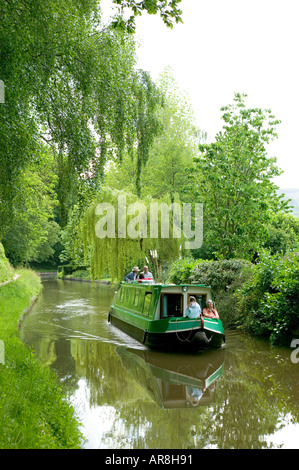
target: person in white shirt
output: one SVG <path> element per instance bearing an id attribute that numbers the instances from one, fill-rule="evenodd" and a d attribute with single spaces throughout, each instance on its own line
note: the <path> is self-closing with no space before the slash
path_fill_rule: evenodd
<path id="1" fill-rule="evenodd" d="M 201 310 L 200 306 L 197 302 L 195 297 L 191 296 L 190 295 L 189 302 L 185 311 L 185 316 L 191 319 L 195 319 L 199 318 L 201 314 Z"/>
<path id="2" fill-rule="evenodd" d="M 143 271 L 144 279 L 147 280 L 152 280 L 153 278 L 153 276 L 151 272 L 149 272 L 148 267 L 149 266 L 144 266 Z"/>

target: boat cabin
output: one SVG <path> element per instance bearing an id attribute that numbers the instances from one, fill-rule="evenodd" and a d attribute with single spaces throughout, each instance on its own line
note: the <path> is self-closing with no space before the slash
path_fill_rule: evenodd
<path id="1" fill-rule="evenodd" d="M 168 285 L 148 283 L 139 283 L 134 281 L 129 283 L 121 282 L 114 303 L 114 305 L 142 316 L 152 320 L 158 320 L 173 317 L 184 317 L 185 311 L 189 302 L 190 295 L 195 297 L 202 310 L 206 305 L 207 300 L 211 299 L 210 287 L 203 285 Z"/>
<path id="2" fill-rule="evenodd" d="M 186 285 L 159 284 L 147 281 L 141 283 L 133 281 L 131 282 L 121 282 L 109 311 L 108 320 L 115 326 L 121 329 L 151 349 L 170 349 L 197 350 L 209 348 L 220 348 L 224 340 L 224 334 L 222 322 L 218 319 L 202 318 L 197 320 L 185 318 L 185 312 L 191 296 L 195 297 L 202 309 L 206 306 L 207 301 L 211 299 L 211 288 L 201 284 Z"/>

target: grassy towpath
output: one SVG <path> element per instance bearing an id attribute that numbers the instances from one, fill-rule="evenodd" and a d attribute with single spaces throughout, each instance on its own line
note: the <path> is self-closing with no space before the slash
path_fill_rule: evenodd
<path id="1" fill-rule="evenodd" d="M 19 332 L 19 322 L 23 314 L 29 307 L 41 290 L 41 280 L 33 271 L 25 269 L 14 271 L 6 266 L 6 280 L 4 280 L 3 269 L 0 290 L 0 338 L 2 354 L 0 360 L 0 449 L 33 449 L 42 448 L 46 449 L 73 448 L 80 448 L 82 444 L 82 436 L 79 430 L 79 424 L 76 418 L 72 407 L 67 400 L 54 372 L 42 365 L 33 352 L 28 349 L 21 340 Z M 3 254 L 0 249 L 0 270 L 3 265 Z"/>

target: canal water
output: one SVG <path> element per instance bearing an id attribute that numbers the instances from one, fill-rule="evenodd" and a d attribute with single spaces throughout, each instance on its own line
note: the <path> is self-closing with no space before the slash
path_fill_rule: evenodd
<path id="1" fill-rule="evenodd" d="M 56 371 L 82 425 L 86 448 L 119 449 L 173 449 L 216 448 L 256 449 L 263 448 L 299 448 L 299 364 L 291 361 L 291 349 L 270 346 L 267 342 L 255 339 L 234 331 L 226 331 L 226 346 L 221 350 L 210 351 L 194 354 L 169 354 L 150 351 L 107 322 L 107 315 L 114 293 L 113 287 L 82 282 L 49 280 L 44 282 L 43 292 L 32 310 L 23 322 L 21 332 L 23 341 L 35 351 L 41 361 Z"/>

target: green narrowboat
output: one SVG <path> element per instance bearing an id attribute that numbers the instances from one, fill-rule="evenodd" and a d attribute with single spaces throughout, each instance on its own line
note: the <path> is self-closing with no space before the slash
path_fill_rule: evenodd
<path id="1" fill-rule="evenodd" d="M 194 351 L 212 348 L 221 348 L 225 340 L 223 326 L 220 319 L 209 318 L 191 319 L 185 316 L 185 312 L 190 296 L 194 296 L 203 310 L 207 301 L 211 299 L 211 288 L 204 285 L 183 285 L 160 284 L 143 281 L 142 283 L 135 281 L 120 283 L 109 311 L 108 321 L 146 346 L 155 350 L 173 350 Z"/>

